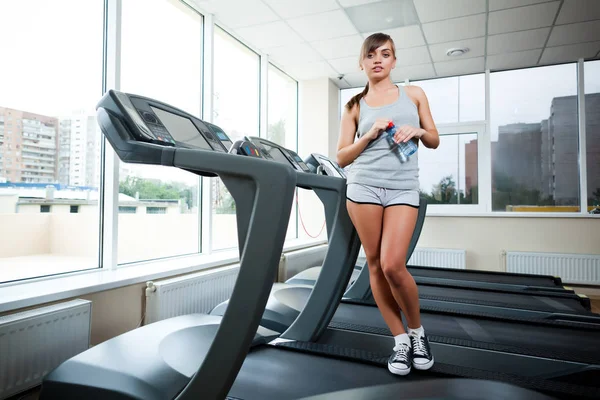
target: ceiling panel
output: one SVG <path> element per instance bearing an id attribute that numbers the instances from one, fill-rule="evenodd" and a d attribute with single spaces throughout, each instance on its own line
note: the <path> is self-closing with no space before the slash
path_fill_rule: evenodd
<path id="1" fill-rule="evenodd" d="M 397 49 L 396 54 L 396 66 L 398 67 L 410 65 L 424 64 L 430 62 L 431 62 L 427 46 L 423 46 L 421 47 L 417 47 L 405 49 Z"/>
<path id="2" fill-rule="evenodd" d="M 392 73 L 394 80 L 417 79 L 482 72 L 484 67 L 501 70 L 576 61 L 580 58 L 600 58 L 600 0 L 311 0 L 186 0 L 192 5 L 198 5 L 199 11 L 213 13 L 218 24 L 251 47 L 269 54 L 271 60 L 287 72 L 295 68 L 298 77 L 306 79 L 317 74 L 344 74 L 350 78 L 335 82 L 340 86 L 367 82 L 365 74 L 358 69 L 358 60 L 361 46 L 368 36 L 376 32 L 384 32 L 392 37 L 396 46 L 397 64 Z M 446 57 L 447 49 L 469 47 L 469 52 L 459 57 Z"/>
<path id="3" fill-rule="evenodd" d="M 367 82 L 367 78 L 365 74 L 363 73 L 355 73 L 353 74 L 347 74 L 344 78 L 348 83 L 351 87 L 363 87 L 365 86 Z"/>
<path id="4" fill-rule="evenodd" d="M 394 82 L 399 82 L 404 81 L 407 79 L 413 80 L 427 78 L 435 76 L 433 65 L 429 63 L 425 64 L 411 66 L 407 66 L 399 68 L 394 69 L 391 74 L 391 77 Z"/>
<path id="5" fill-rule="evenodd" d="M 412 0 L 394 0 L 390 1 L 384 1 L 353 7 L 345 8 L 348 17 L 360 32 L 370 32 L 404 26 L 414 25 L 419 22 Z"/>
<path id="6" fill-rule="evenodd" d="M 294 45 L 288 45 L 264 50 L 268 55 L 280 64 L 286 67 L 296 64 L 304 64 L 316 61 L 322 61 L 323 59 L 315 50 L 306 43 Z"/>
<path id="7" fill-rule="evenodd" d="M 579 22 L 597 19 L 600 19 L 600 0 L 565 0 L 559 14 L 556 24 L 560 25 L 570 23 Z"/>
<path id="8" fill-rule="evenodd" d="M 477 57 L 481 57 L 485 55 L 485 37 L 479 37 L 481 38 L 465 39 L 460 41 L 438 44 L 434 44 L 429 46 L 432 58 L 434 62 L 447 61 L 452 61 L 457 59 L 457 57 L 451 57 L 446 55 L 447 50 L 453 48 L 469 48 L 468 52 L 458 58 L 461 59 Z"/>
<path id="9" fill-rule="evenodd" d="M 531 50 L 510 53 L 491 55 L 487 57 L 487 68 L 494 70 L 498 70 L 527 67 L 536 64 L 541 54 L 542 49 L 537 49 Z"/>
<path id="10" fill-rule="evenodd" d="M 424 33 L 428 43 L 441 43 L 476 37 L 484 36 L 486 28 L 486 14 L 480 14 L 478 15 L 464 17 L 424 24 L 422 25 Z"/>
<path id="11" fill-rule="evenodd" d="M 480 72 L 484 72 L 484 57 L 477 58 L 473 58 L 461 60 L 454 61 L 440 62 L 435 63 L 435 68 L 437 72 L 438 76 L 456 75 L 473 73 Z"/>
<path id="12" fill-rule="evenodd" d="M 337 76 L 337 74 L 326 61 L 322 61 L 315 62 L 302 64 L 291 65 L 285 69 L 289 74 L 297 79 L 302 80 L 306 80 L 319 78 L 326 77 L 333 78 Z"/>
<path id="13" fill-rule="evenodd" d="M 450 1 L 428 0 L 414 0 L 414 3 L 419 19 L 422 23 L 459 17 L 486 12 L 486 0 L 456 0 Z"/>
<path id="14" fill-rule="evenodd" d="M 542 28 L 538 29 L 516 32 L 488 36 L 487 47 L 488 55 L 513 52 L 532 49 L 539 49 L 543 48 L 551 28 Z"/>
<path id="15" fill-rule="evenodd" d="M 374 3 L 382 1 L 383 0 L 338 0 L 338 1 L 342 7 L 351 7 L 359 5 L 366 4 Z"/>
<path id="16" fill-rule="evenodd" d="M 545 27 L 552 25 L 560 3 L 559 1 L 549 3 L 545 3 L 529 6 L 510 9 L 499 11 L 489 12 L 488 35 Z"/>
<path id="17" fill-rule="evenodd" d="M 600 37 L 600 20 L 592 21 L 587 22 L 556 26 L 553 29 L 548 42 L 547 46 L 556 46 L 598 40 Z"/>
<path id="18" fill-rule="evenodd" d="M 322 41 L 311 42 L 310 45 L 322 55 L 325 59 L 340 58 L 352 56 L 356 56 L 353 59 L 358 60 L 363 40 L 362 36 L 358 35 L 354 35 L 340 38 L 329 39 Z"/>
<path id="19" fill-rule="evenodd" d="M 358 33 L 356 29 L 352 24 L 343 11 L 330 11 L 332 12 L 321 13 L 297 18 L 288 20 L 288 24 L 306 40 L 310 42 L 313 41 L 321 40 L 352 35 Z"/>
<path id="20" fill-rule="evenodd" d="M 425 45 L 425 41 L 421 29 L 419 25 L 413 25 L 409 26 L 378 31 L 387 34 L 391 36 L 397 49 L 401 48 L 405 48 L 421 46 Z M 363 36 L 366 40 L 367 37 L 376 32 L 370 32 L 366 33 L 363 33 Z"/>
<path id="21" fill-rule="evenodd" d="M 300 0 L 302 1 L 294 0 L 262 0 L 270 7 L 282 18 L 286 19 L 333 10 L 338 10 L 341 8 L 335 0 Z"/>
<path id="22" fill-rule="evenodd" d="M 517 7 L 534 4 L 552 1 L 554 0 L 489 0 L 489 11 L 493 11 L 510 8 Z"/>
<path id="23" fill-rule="evenodd" d="M 212 1 L 196 1 L 198 5 L 215 14 L 218 20 L 220 20 L 230 28 L 232 29 L 275 21 L 280 19 L 267 5 L 260 0 L 246 0 L 242 1 L 234 0 L 226 0 Z"/>
<path id="24" fill-rule="evenodd" d="M 553 47 L 549 47 L 544 50 L 540 63 L 545 64 L 575 61 L 580 57 L 587 58 L 593 58 L 600 50 L 600 41 L 596 42 L 593 42 L 569 45 Z"/>
<path id="25" fill-rule="evenodd" d="M 236 29 L 236 33 L 248 41 L 255 46 L 261 49 L 286 45 L 290 45 L 302 43 L 303 39 L 283 21 L 278 21 L 255 26 Z"/>
<path id="26" fill-rule="evenodd" d="M 358 57 L 343 57 L 345 58 L 333 59 L 327 60 L 332 67 L 339 73 L 342 74 L 358 73 L 360 72 L 358 60 Z"/>

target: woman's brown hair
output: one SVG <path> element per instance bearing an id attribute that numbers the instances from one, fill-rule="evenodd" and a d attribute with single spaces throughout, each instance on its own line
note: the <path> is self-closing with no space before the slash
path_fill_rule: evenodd
<path id="1" fill-rule="evenodd" d="M 395 59 L 396 56 L 395 51 L 395 45 L 393 39 L 389 35 L 382 33 L 374 33 L 365 39 L 362 46 L 359 60 L 359 64 L 368 54 L 375 51 L 375 50 L 389 41 L 391 45 L 391 50 Z M 355 105 L 359 104 L 361 98 L 365 96 L 368 92 L 369 88 L 369 84 L 367 83 L 363 91 L 360 93 L 352 97 L 345 106 L 349 112 Z"/>

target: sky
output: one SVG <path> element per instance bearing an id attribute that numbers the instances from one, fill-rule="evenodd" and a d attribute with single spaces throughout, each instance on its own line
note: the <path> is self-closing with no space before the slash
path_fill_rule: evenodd
<path id="1" fill-rule="evenodd" d="M 102 94 L 102 58 L 103 0 L 1 0 L 0 15 L 7 16 L 0 25 L 0 38 L 11 38 L 0 43 L 0 106 L 14 108 L 52 116 L 68 115 L 79 109 L 85 109 L 92 113 Z M 201 96 L 201 17 L 176 0 L 123 0 L 121 90 L 154 97 L 199 116 Z M 508 123 L 538 122 L 548 117 L 551 99 L 556 96 L 575 95 L 577 78 L 575 64 L 536 69 L 494 73 L 491 80 L 491 112 L 492 140 L 497 140 L 497 127 Z M 259 58 L 242 45 L 222 35 L 215 35 L 215 90 L 220 97 L 214 101 L 218 114 L 216 121 L 227 131 L 258 136 Z M 484 120 L 484 74 L 413 82 L 425 89 L 436 124 L 461 121 Z M 429 155 L 427 149 L 421 149 L 422 170 L 421 175 L 422 187 L 427 190 L 446 173 L 440 162 L 449 170 L 465 157 L 456 150 L 463 148 L 455 137 Z M 269 124 L 284 116 L 290 126 L 294 126 L 295 101 L 290 81 L 281 74 L 270 71 L 269 95 L 273 98 L 288 100 L 269 102 Z M 195 184 L 197 180 L 194 175 L 174 168 L 129 165 L 130 169 L 146 177 L 174 180 Z M 600 62 L 588 63 L 586 78 L 586 92 L 600 92 Z M 341 91 L 341 107 L 346 102 L 351 91 Z M 155 29 L 158 20 L 164 29 Z M 295 148 L 295 144 L 286 141 L 286 146 Z M 464 188 L 464 175 L 459 182 Z"/>

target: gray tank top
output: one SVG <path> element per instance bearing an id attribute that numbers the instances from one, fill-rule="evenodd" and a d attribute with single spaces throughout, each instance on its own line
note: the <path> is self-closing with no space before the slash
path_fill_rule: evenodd
<path id="1" fill-rule="evenodd" d="M 390 189 L 419 190 L 418 171 L 418 151 L 411 155 L 407 162 L 402 163 L 397 154 L 392 151 L 385 137 L 386 133 L 381 133 L 379 137 L 371 141 L 367 146 L 349 167 L 347 171 L 347 183 L 356 183 Z M 420 122 L 417 107 L 407 95 L 403 87 L 399 85 L 399 97 L 395 102 L 381 107 L 369 107 L 363 98 L 359 101 L 360 108 L 357 134 L 359 138 L 369 130 L 377 118 L 386 118 L 392 120 L 398 129 L 401 125 L 409 125 L 419 128 Z"/>

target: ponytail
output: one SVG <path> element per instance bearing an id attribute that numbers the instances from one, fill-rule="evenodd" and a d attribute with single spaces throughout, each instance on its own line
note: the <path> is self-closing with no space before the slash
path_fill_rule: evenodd
<path id="1" fill-rule="evenodd" d="M 345 106 L 348 111 L 352 110 L 354 106 L 359 104 L 361 98 L 363 98 L 368 93 L 369 87 L 369 83 L 367 83 L 363 91 L 352 97 Z"/>

